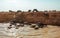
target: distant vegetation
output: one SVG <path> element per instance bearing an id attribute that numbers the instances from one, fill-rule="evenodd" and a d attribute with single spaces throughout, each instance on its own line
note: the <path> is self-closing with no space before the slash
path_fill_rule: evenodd
<path id="1" fill-rule="evenodd" d="M 19 10 L 15 11 L 9 10 L 9 12 L 0 12 L 0 20 L 1 24 L 3 22 L 8 22 L 15 19 L 24 21 L 31 22 L 40 22 L 48 24 L 60 24 L 60 11 L 53 10 L 51 11 L 45 11 L 47 10 L 43 11 L 38 11 L 37 9 L 33 9 L 33 12 L 32 10 L 28 10 L 27 12 Z"/>

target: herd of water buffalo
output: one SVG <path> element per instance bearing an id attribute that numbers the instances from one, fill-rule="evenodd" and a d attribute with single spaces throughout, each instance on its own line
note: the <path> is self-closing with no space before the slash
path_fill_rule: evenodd
<path id="1" fill-rule="evenodd" d="M 21 26 L 24 27 L 22 26 L 28 25 L 33 28 L 37 29 L 42 28 L 48 25 L 55 25 L 60 26 L 60 11 L 55 11 L 57 10 L 51 11 L 39 11 L 36 9 L 32 10 L 34 11 L 28 10 L 28 12 L 24 11 L 26 12 L 23 11 L 23 12 L 20 10 L 16 11 L 18 12 L 14 12 L 10 10 L 9 10 L 8 14 L 6 14 L 8 13 L 2 14 L 2 18 L 0 14 L 1 19 L 0 17 L 1 20 L 0 21 L 2 20 L 3 21 L 2 19 L 6 20 L 7 22 L 7 19 L 10 24 L 8 28 L 10 28 L 8 29 L 12 28 L 12 25 L 16 26 L 16 30 L 17 29 Z M 11 17 L 8 17 L 9 16 Z"/>

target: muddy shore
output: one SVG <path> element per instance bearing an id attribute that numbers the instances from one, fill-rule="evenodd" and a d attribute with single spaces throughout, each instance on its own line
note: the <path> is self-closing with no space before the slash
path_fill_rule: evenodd
<path id="1" fill-rule="evenodd" d="M 48 25 L 47 27 L 41 28 L 37 30 L 33 30 L 35 29 L 28 27 L 30 26 L 21 27 L 18 29 L 13 29 L 15 28 L 9 29 L 7 29 L 7 28 L 9 24 L 10 23 L 5 24 L 7 23 L 0 23 L 0 38 L 60 38 L 60 27 L 56 26 Z"/>

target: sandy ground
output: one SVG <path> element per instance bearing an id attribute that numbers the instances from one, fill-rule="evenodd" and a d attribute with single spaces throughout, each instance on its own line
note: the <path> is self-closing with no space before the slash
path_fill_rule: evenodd
<path id="1" fill-rule="evenodd" d="M 13 28 L 11 29 L 7 29 L 7 28 L 9 24 L 10 23 L 5 24 L 7 23 L 0 23 L 0 38 L 60 38 L 60 27 L 56 26 L 48 25 L 47 27 L 41 28 L 38 30 L 33 30 L 35 29 L 28 27 L 30 26 L 21 27 L 18 29 Z"/>

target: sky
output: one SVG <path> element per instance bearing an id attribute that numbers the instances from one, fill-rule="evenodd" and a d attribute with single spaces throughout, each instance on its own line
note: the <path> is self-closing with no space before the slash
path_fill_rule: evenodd
<path id="1" fill-rule="evenodd" d="M 31 10 L 35 9 L 42 10 L 60 10 L 60 0 L 0 0 L 0 11 L 5 11 L 12 10 L 16 11 L 17 10 L 27 10 L 31 9 Z"/>

